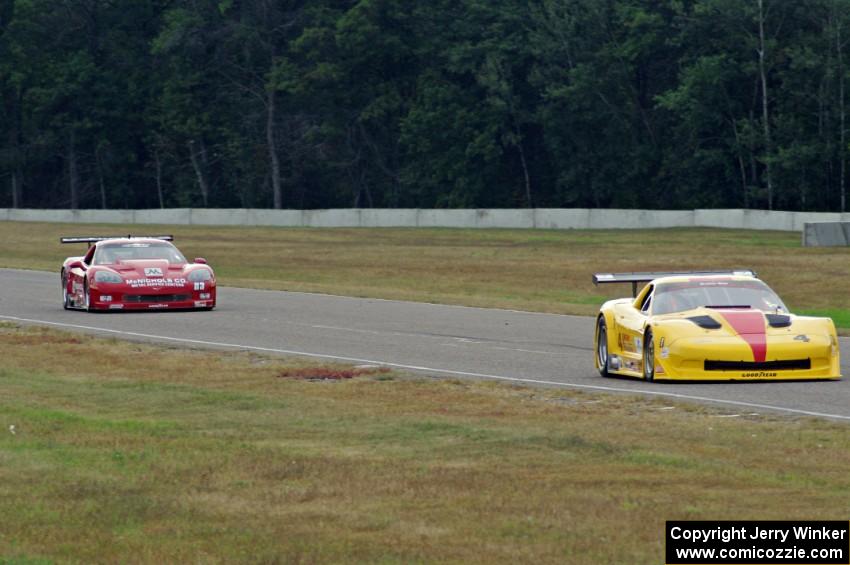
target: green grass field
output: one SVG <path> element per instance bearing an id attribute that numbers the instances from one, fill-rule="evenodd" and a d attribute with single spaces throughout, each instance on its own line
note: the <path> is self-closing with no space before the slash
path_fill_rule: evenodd
<path id="1" fill-rule="evenodd" d="M 808 419 L 745 415 L 735 418 L 713 409 L 616 396 L 409 376 L 371 370 L 348 380 L 306 379 L 302 376 L 338 376 L 344 367 L 248 354 L 175 349 L 0 324 L 0 563 L 357 562 L 382 563 L 662 563 L 665 519 L 845 519 L 850 502 L 850 436 L 845 425 Z"/>
<path id="2" fill-rule="evenodd" d="M 116 226 L 10 222 L 0 222 L 0 266 L 57 271 L 64 256 L 85 251 L 83 245 L 63 246 L 58 243 L 60 235 L 170 232 L 187 257 L 205 256 L 215 268 L 222 285 L 409 300 L 575 314 L 592 314 L 605 299 L 630 294 L 629 286 L 594 287 L 591 282 L 592 272 L 755 268 L 795 312 L 831 315 L 839 326 L 850 329 L 850 248 L 802 248 L 799 233 L 706 229 L 624 230 L 590 231 L 582 230 L 341 229 L 305 229 L 187 226 Z"/>
<path id="3" fill-rule="evenodd" d="M 0 324 L 0 563 L 101 562 L 421 562 L 662 563 L 665 519 L 844 519 L 850 499 L 850 441 L 846 425 L 808 419 L 726 414 L 713 409 L 633 398 L 420 377 L 289 359 L 165 348 Z M 628 294 L 629 287 L 595 288 L 589 280 L 592 272 L 752 267 L 798 311 L 832 315 L 840 326 L 850 327 L 850 300 L 844 284 L 850 274 L 850 249 L 801 249 L 799 234 L 698 229 L 595 231 L 403 229 L 302 229 L 133 226 L 134 233 L 171 231 L 188 257 L 205 256 L 216 269 L 220 284 L 590 315 L 605 298 Z M 59 235 L 112 234 L 127 231 L 125 227 L 0 222 L 0 266 L 57 271 L 62 259 L 84 248 L 58 244 Z M 360 375 L 342 380 L 314 378 L 352 373 Z"/>

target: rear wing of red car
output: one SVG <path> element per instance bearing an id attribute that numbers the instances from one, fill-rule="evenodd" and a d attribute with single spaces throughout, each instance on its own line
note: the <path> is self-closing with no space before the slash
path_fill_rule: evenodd
<path id="1" fill-rule="evenodd" d="M 638 283 L 645 283 L 659 278 L 673 276 L 714 276 L 718 275 L 737 276 L 747 276 L 756 277 L 757 273 L 751 269 L 737 269 L 739 270 L 721 271 L 684 271 L 650 272 L 608 273 L 597 273 L 593 275 L 593 281 L 594 285 L 611 283 L 632 283 L 632 288 L 633 296 L 637 296 Z"/>
<path id="2" fill-rule="evenodd" d="M 173 241 L 173 235 L 121 235 L 119 236 L 85 236 L 63 237 L 60 238 L 60 242 L 64 244 L 71 243 L 85 243 L 89 244 L 111 239 L 131 239 L 135 238 L 144 239 L 155 239 L 167 241 Z"/>

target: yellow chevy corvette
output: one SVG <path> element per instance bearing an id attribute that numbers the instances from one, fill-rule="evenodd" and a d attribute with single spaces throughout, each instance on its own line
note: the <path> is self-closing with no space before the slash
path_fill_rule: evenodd
<path id="1" fill-rule="evenodd" d="M 607 301 L 601 308 L 597 319 L 594 345 L 596 366 L 602 376 L 613 374 L 643 378 L 647 380 L 788 380 L 840 379 L 839 348 L 835 327 L 831 318 L 805 317 L 791 314 L 777 295 L 751 271 L 724 272 L 668 273 L 598 273 L 593 276 L 594 284 L 613 283 L 632 283 L 634 297 Z M 647 284 L 637 293 L 639 282 Z"/>

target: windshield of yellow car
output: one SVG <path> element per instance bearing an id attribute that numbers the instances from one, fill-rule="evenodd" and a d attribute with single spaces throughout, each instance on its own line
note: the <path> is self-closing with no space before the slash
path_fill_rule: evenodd
<path id="1" fill-rule="evenodd" d="M 779 313 L 788 312 L 787 308 L 777 295 L 763 282 L 756 280 L 706 280 L 696 281 L 676 282 L 657 285 L 653 295 L 652 312 L 655 316 L 685 311 L 700 307 L 711 307 L 720 308 L 727 307 L 750 308 L 769 313 Z"/>
<path id="2" fill-rule="evenodd" d="M 122 243 L 99 245 L 95 253 L 93 263 L 97 265 L 109 265 L 127 261 L 142 260 L 166 260 L 171 264 L 183 264 L 187 262 L 184 256 L 171 244 L 164 242 L 128 242 Z"/>

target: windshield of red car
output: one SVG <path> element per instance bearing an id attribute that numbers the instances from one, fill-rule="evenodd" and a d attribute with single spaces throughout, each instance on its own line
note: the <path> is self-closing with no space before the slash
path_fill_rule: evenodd
<path id="1" fill-rule="evenodd" d="M 760 281 L 710 280 L 712 281 L 693 281 L 659 284 L 656 288 L 653 298 L 652 313 L 656 315 L 675 313 L 706 306 L 717 307 L 746 307 L 772 313 L 787 312 L 787 308 L 777 295 L 765 284 Z"/>
<path id="2" fill-rule="evenodd" d="M 187 262 L 185 258 L 173 245 L 163 242 L 150 243 L 146 242 L 128 242 L 103 245 L 98 246 L 95 252 L 94 259 L 94 265 L 107 265 L 136 260 L 166 260 L 172 264 L 183 264 Z"/>

